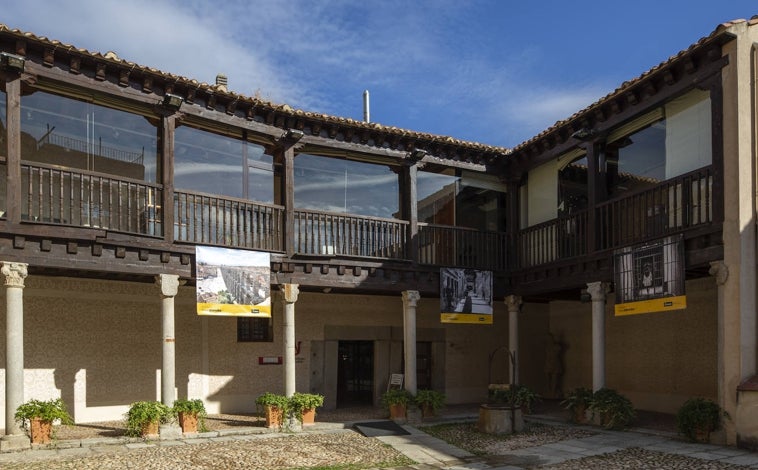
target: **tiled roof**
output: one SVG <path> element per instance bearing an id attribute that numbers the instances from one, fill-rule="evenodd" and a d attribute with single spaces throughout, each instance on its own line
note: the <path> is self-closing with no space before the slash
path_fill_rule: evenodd
<path id="1" fill-rule="evenodd" d="M 748 20 L 740 19 L 720 24 L 710 35 L 702 38 L 694 44 L 632 80 L 627 81 L 610 93 L 564 120 L 560 121 L 533 137 L 511 149 L 503 147 L 462 140 L 449 136 L 444 136 L 387 126 L 374 122 L 366 122 L 354 119 L 295 109 L 286 104 L 278 104 L 255 97 L 251 97 L 228 91 L 225 86 L 200 82 L 196 80 L 164 72 L 158 69 L 144 66 L 120 58 L 113 52 L 93 52 L 41 36 L 11 28 L 0 23 L 0 33 L 10 34 L 47 47 L 93 58 L 98 61 L 108 62 L 144 73 L 156 75 L 166 81 L 229 97 L 230 99 L 254 103 L 258 107 L 266 108 L 295 117 L 313 119 L 325 124 L 332 124 L 351 127 L 357 130 L 367 130 L 405 138 L 458 147 L 493 154 L 507 155 L 518 151 L 536 142 L 559 129 L 591 113 L 603 104 L 620 96 L 632 88 L 684 57 L 724 36 L 733 25 L 744 23 L 751 25 L 758 23 L 758 15 Z"/>
<path id="2" fill-rule="evenodd" d="M 358 130 L 369 130 L 432 143 L 462 147 L 475 151 L 505 155 L 511 151 L 507 148 L 462 140 L 449 136 L 444 136 L 387 126 L 374 122 L 366 122 L 354 119 L 295 109 L 287 104 L 278 104 L 255 97 L 251 97 L 228 91 L 225 86 L 207 83 L 161 71 L 155 68 L 143 66 L 120 58 L 113 52 L 100 53 L 94 52 L 42 36 L 10 28 L 4 24 L 0 24 L 0 34 L 10 34 L 16 36 L 21 36 L 30 42 L 35 42 L 44 47 L 53 47 L 57 51 L 63 51 L 93 58 L 98 61 L 103 61 L 126 67 L 133 71 L 157 75 L 168 82 L 190 86 L 199 90 L 209 91 L 218 96 L 225 95 L 234 100 L 249 102 L 254 102 L 256 106 L 267 108 L 296 117 L 315 119 L 325 124 L 333 124 L 352 127 Z"/>

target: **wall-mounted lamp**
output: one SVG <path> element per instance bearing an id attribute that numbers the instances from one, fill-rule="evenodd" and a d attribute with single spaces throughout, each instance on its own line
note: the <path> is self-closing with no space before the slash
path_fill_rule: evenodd
<path id="1" fill-rule="evenodd" d="M 181 96 L 170 93 L 166 93 L 163 98 L 162 105 L 168 109 L 176 111 L 180 108 L 184 100 Z"/>
<path id="2" fill-rule="evenodd" d="M 301 130 L 295 129 L 289 129 L 286 133 L 286 137 L 291 140 L 295 142 L 296 142 L 303 138 L 304 134 L 305 133 Z"/>
<path id="3" fill-rule="evenodd" d="M 10 70 L 15 71 L 20 73 L 24 71 L 25 62 L 25 58 L 21 56 L 5 52 L 1 52 L 0 55 L 0 67 L 6 70 Z"/>
<path id="4" fill-rule="evenodd" d="M 423 149 L 415 148 L 410 152 L 409 157 L 410 159 L 417 162 L 424 158 L 427 154 L 427 151 Z"/>
<path id="5" fill-rule="evenodd" d="M 571 137 L 581 141 L 587 141 L 592 139 L 595 135 L 595 131 L 588 128 L 584 127 L 571 134 Z"/>

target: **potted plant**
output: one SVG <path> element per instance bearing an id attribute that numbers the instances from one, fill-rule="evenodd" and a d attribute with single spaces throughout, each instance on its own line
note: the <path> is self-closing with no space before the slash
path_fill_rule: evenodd
<path id="1" fill-rule="evenodd" d="M 264 416 L 266 420 L 266 427 L 271 428 L 281 428 L 284 421 L 285 416 L 289 415 L 289 400 L 286 396 L 272 393 L 269 391 L 258 397 L 256 401 L 258 412 Z"/>
<path id="2" fill-rule="evenodd" d="M 422 417 L 430 417 L 435 415 L 437 410 L 444 406 L 446 397 L 443 393 L 433 390 L 422 389 L 417 391 L 415 398 L 415 402 L 420 408 L 422 413 Z"/>
<path id="3" fill-rule="evenodd" d="M 512 388 L 514 406 L 521 408 L 524 414 L 530 414 L 532 411 L 532 405 L 536 402 L 541 400 L 541 396 L 537 394 L 534 390 L 524 385 L 517 384 Z"/>
<path id="4" fill-rule="evenodd" d="M 573 390 L 561 403 L 563 407 L 571 412 L 571 417 L 573 422 L 581 424 L 586 422 L 586 412 L 591 402 L 593 395 L 592 390 L 582 387 L 580 387 Z"/>
<path id="5" fill-rule="evenodd" d="M 702 398 L 691 398 L 684 403 L 678 411 L 676 416 L 677 430 L 690 440 L 700 442 L 709 442 L 711 432 L 720 428 L 722 416 L 728 416 L 722 410 L 719 405 L 710 399 Z"/>
<path id="6" fill-rule="evenodd" d="M 391 419 L 396 420 L 406 420 L 407 407 L 413 400 L 413 396 L 406 389 L 391 389 L 383 394 L 381 400 L 383 405 L 389 409 Z"/>
<path id="7" fill-rule="evenodd" d="M 199 399 L 179 399 L 174 401 L 172 411 L 177 417 L 183 433 L 197 433 L 199 428 L 201 432 L 207 431 L 205 424 L 205 418 L 207 415 L 203 401 Z"/>
<path id="8" fill-rule="evenodd" d="M 598 420 L 598 424 L 607 428 L 620 428 L 629 424 L 635 415 L 634 409 L 630 400 L 612 389 L 603 388 L 594 392 L 588 410 L 592 412 L 593 418 Z"/>
<path id="9" fill-rule="evenodd" d="M 511 384 L 505 387 L 490 388 L 489 397 L 491 403 L 502 405 L 513 408 L 520 408 L 524 414 L 531 412 L 533 403 L 534 403 L 542 398 L 528 386 L 517 384 Z"/>
<path id="10" fill-rule="evenodd" d="M 126 431 L 127 435 L 145 437 L 158 435 L 160 424 L 168 422 L 172 416 L 172 410 L 169 406 L 157 401 L 139 401 L 131 404 L 126 415 Z"/>
<path id="11" fill-rule="evenodd" d="M 289 408 L 296 418 L 300 421 L 302 425 L 313 425 L 315 421 L 315 411 L 317 407 L 323 406 L 324 398 L 323 396 L 318 394 L 302 393 L 295 392 L 289 400 Z"/>
<path id="12" fill-rule="evenodd" d="M 53 422 L 58 420 L 63 424 L 73 424 L 73 420 L 67 411 L 65 404 L 61 398 L 42 401 L 40 400 L 30 400 L 18 407 L 14 416 L 16 421 L 20 422 L 23 428 L 29 430 L 32 443 L 37 444 L 45 444 L 49 443 L 53 436 Z"/>

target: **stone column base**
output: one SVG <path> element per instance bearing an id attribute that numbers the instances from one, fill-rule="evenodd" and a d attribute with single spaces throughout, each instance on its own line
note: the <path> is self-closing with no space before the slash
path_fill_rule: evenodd
<path id="1" fill-rule="evenodd" d="M 0 437 L 0 452 L 10 452 L 31 449 L 31 442 L 28 436 L 21 434 L 17 434 L 15 435 L 8 435 Z"/>
<path id="2" fill-rule="evenodd" d="M 172 423 L 166 424 L 161 424 L 159 428 L 159 438 L 162 440 L 172 440 L 179 439 L 183 436 L 181 427 L 179 425 Z"/>

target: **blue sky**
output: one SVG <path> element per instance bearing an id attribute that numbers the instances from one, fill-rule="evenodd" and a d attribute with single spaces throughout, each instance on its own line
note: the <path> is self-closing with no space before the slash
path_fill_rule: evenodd
<path id="1" fill-rule="evenodd" d="M 217 73 L 227 74 L 230 90 L 311 111 L 362 120 L 362 90 L 369 89 L 371 97 L 371 120 L 381 124 L 512 148 L 586 106 L 711 33 L 719 23 L 758 14 L 756 0 L 576 0 L 572 1 L 452 0 L 236 0 L 216 1 L 182 0 L 24 0 L 3 5 L 0 23 L 96 52 L 115 51 L 122 59 L 212 84 Z"/>

